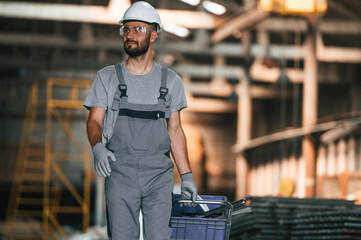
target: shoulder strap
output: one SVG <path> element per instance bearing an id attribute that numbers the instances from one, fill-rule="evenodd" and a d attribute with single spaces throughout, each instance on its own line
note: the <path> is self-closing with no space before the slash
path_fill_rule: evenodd
<path id="1" fill-rule="evenodd" d="M 169 96 L 170 95 L 166 96 L 168 94 L 167 81 L 167 76 L 168 70 L 167 68 L 162 66 L 161 84 L 161 86 L 159 90 L 160 94 L 160 95 L 158 98 L 158 102 L 163 102 L 165 106 L 165 118 L 169 118 L 170 114 L 170 105 Z"/>
<path id="2" fill-rule="evenodd" d="M 121 64 L 119 63 L 115 65 L 117 75 L 119 82 L 119 84 L 124 84 L 125 86 L 125 82 L 121 67 Z"/>
<path id="3" fill-rule="evenodd" d="M 161 83 L 161 87 L 166 88 L 167 78 L 167 73 L 168 69 L 167 68 L 162 66 L 162 76 Z"/>
<path id="4" fill-rule="evenodd" d="M 119 83 L 118 88 L 117 86 L 116 91 L 113 99 L 112 110 L 119 110 L 120 106 L 120 99 L 127 101 L 127 94 L 126 96 L 127 87 L 125 83 L 124 77 L 122 72 L 121 65 L 120 63 L 116 64 L 115 63 L 115 68 Z"/>
<path id="5" fill-rule="evenodd" d="M 117 75 L 119 83 L 119 87 L 118 87 L 120 91 L 121 95 L 120 97 L 122 98 L 123 97 L 127 97 L 126 93 L 127 89 L 127 87 L 125 83 L 124 77 L 122 72 L 121 65 L 120 63 L 119 63 L 115 65 Z"/>
<path id="6" fill-rule="evenodd" d="M 161 95 L 157 98 L 160 99 L 161 99 L 165 101 L 165 96 L 168 92 L 168 88 L 166 88 L 167 80 L 167 68 L 166 68 L 162 66 L 161 82 L 161 86 L 159 90 L 160 94 Z"/>

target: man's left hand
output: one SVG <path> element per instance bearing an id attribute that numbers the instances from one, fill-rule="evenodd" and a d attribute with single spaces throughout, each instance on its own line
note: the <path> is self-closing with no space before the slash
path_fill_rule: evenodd
<path id="1" fill-rule="evenodd" d="M 191 172 L 190 173 L 186 173 L 181 175 L 182 182 L 181 187 L 181 199 L 184 200 L 190 200 L 194 203 L 184 203 L 185 206 L 195 206 L 195 203 L 197 199 L 197 187 L 193 179 L 193 176 Z"/>

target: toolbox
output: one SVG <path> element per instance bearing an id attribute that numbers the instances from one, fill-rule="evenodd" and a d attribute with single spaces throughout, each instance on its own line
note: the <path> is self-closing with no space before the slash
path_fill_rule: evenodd
<path id="1" fill-rule="evenodd" d="M 203 195 L 199 196 L 194 207 L 182 206 L 180 205 L 186 203 L 191 203 L 191 200 L 181 200 L 179 195 L 173 195 L 173 201 L 172 216 L 170 221 L 170 225 L 172 229 L 170 240 L 229 240 L 231 221 L 232 205 L 228 202 L 226 197 L 222 196 L 211 196 Z"/>

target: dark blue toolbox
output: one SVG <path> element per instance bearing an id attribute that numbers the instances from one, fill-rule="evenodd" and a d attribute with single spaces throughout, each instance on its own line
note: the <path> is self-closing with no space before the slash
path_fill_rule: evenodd
<path id="1" fill-rule="evenodd" d="M 211 196 L 203 195 L 199 196 L 199 200 L 196 201 L 197 205 L 194 207 L 180 206 L 181 203 L 192 202 L 188 200 L 180 200 L 180 195 L 173 195 L 173 202 L 172 215 L 170 225 L 172 228 L 171 240 L 228 240 L 230 232 L 231 222 L 232 205 L 228 202 L 226 196 Z"/>

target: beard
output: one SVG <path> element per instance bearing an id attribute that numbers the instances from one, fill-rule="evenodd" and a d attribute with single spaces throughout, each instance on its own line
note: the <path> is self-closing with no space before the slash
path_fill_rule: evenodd
<path id="1" fill-rule="evenodd" d="M 145 54 L 148 50 L 150 45 L 150 33 L 145 39 L 143 42 L 139 42 L 131 40 L 126 40 L 124 43 L 124 49 L 128 56 L 133 57 L 138 57 Z M 129 43 L 127 42 L 131 42 L 136 44 L 136 47 L 132 48 L 133 47 L 126 47 L 126 43 Z"/>

